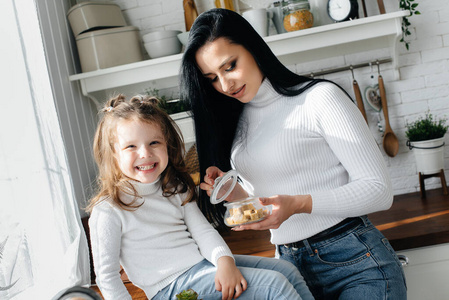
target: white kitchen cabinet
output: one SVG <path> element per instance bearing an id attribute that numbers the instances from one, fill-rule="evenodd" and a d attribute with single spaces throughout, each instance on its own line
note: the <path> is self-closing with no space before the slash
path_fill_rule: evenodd
<path id="1" fill-rule="evenodd" d="M 171 117 L 176 123 L 180 129 L 182 133 L 184 140 L 186 151 L 195 143 L 194 121 L 193 120 L 189 113 L 190 112 L 181 112 L 174 114 L 170 115 Z"/>
<path id="2" fill-rule="evenodd" d="M 406 256 L 408 259 L 408 264 L 404 265 L 404 270 L 407 282 L 408 291 L 407 292 L 408 300 L 421 300 L 425 299 L 434 300 L 445 300 L 449 299 L 449 286 L 448 282 L 449 272 L 449 243 L 413 249 L 402 251 L 398 251 L 397 254 Z"/>
<path id="3" fill-rule="evenodd" d="M 275 54 L 284 64 L 288 65 L 308 62 L 325 58 L 357 53 L 376 49 L 389 48 L 393 68 L 397 70 L 398 42 L 402 34 L 401 23 L 402 17 L 407 16 L 408 11 L 398 11 L 392 13 L 384 14 L 338 23 L 320 26 L 298 31 L 269 36 L 264 39 Z M 160 89 L 176 86 L 181 62 L 182 54 L 173 55 L 94 71 L 70 76 L 70 81 L 79 81 L 83 94 L 99 104 L 98 99 L 104 99 L 107 94 L 119 87 L 121 91 L 132 85 L 147 84 L 151 82 Z"/>

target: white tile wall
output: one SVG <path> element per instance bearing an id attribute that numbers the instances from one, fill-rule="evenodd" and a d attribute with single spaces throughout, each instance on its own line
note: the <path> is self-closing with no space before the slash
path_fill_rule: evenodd
<path id="1" fill-rule="evenodd" d="M 384 155 L 392 178 L 395 194 L 400 194 L 419 191 L 419 184 L 413 154 L 406 146 L 405 129 L 406 123 L 414 120 L 423 115 L 428 110 L 437 117 L 449 116 L 449 7 L 446 0 L 415 0 L 422 15 L 416 15 L 410 18 L 412 25 L 412 32 L 410 48 L 408 52 L 403 45 L 399 45 L 399 64 L 400 80 L 395 79 L 391 64 L 381 65 L 381 73 L 385 82 L 389 107 L 390 124 L 400 141 L 400 147 L 398 155 L 393 158 Z M 185 30 L 183 9 L 181 0 L 108 0 L 119 5 L 122 9 L 128 24 L 139 27 L 142 35 L 155 30 L 170 29 Z M 301 64 L 288 67 L 300 74 L 369 61 L 388 56 L 388 51 L 382 49 Z M 355 70 L 354 74 L 362 90 L 372 83 L 371 73 L 377 78 L 377 67 L 372 70 L 369 67 Z M 326 75 L 326 78 L 333 80 L 342 85 L 352 96 L 352 74 L 348 71 L 335 74 Z M 377 128 L 377 113 L 366 107 L 370 128 L 374 137 L 382 150 L 382 137 Z M 213 7 L 213 0 L 195 0 L 199 13 Z M 446 177 L 449 178 L 449 135 L 446 135 L 445 158 L 445 165 Z M 384 0 L 387 12 L 397 11 L 399 0 Z M 378 14 L 378 9 L 374 1 L 365 1 L 369 16 Z M 440 187 L 440 181 L 436 178 L 426 179 L 426 187 L 430 189 Z M 323 5 L 327 0 L 311 0 L 314 4 Z M 240 3 L 240 7 L 244 10 L 246 6 Z"/>

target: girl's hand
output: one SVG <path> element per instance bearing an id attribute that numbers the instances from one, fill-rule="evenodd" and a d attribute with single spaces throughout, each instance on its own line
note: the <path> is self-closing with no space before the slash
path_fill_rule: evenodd
<path id="1" fill-rule="evenodd" d="M 288 195 L 278 195 L 274 196 L 265 198 L 261 197 L 260 200 L 261 204 L 265 206 L 272 204 L 272 214 L 263 220 L 255 223 L 234 227 L 231 229 L 235 231 L 252 230 L 260 230 L 275 229 L 279 228 L 281 224 L 294 214 L 299 213 L 311 213 L 312 209 L 312 199 L 310 195 L 298 195 L 294 196 Z"/>
<path id="2" fill-rule="evenodd" d="M 226 174 L 216 166 L 212 166 L 206 169 L 206 173 L 204 177 L 204 181 L 200 184 L 200 188 L 205 191 L 206 191 L 208 196 L 210 197 L 212 193 L 213 187 L 214 184 L 217 177 L 221 177 Z M 237 183 L 230 195 L 224 200 L 229 201 L 245 199 L 248 195 L 246 191 Z"/>
<path id="3" fill-rule="evenodd" d="M 247 282 L 243 276 L 240 271 L 236 266 L 234 260 L 228 256 L 224 256 L 219 258 L 217 267 L 217 271 L 215 277 L 215 286 L 216 290 L 222 292 L 222 300 L 227 300 L 234 299 L 238 298 L 247 287 Z"/>

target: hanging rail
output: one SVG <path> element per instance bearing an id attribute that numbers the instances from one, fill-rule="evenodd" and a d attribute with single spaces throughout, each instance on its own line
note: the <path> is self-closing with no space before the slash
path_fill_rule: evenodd
<path id="1" fill-rule="evenodd" d="M 373 66 L 380 64 L 388 63 L 392 62 L 392 58 L 386 58 L 388 59 L 383 59 L 357 64 L 344 67 L 337 68 L 316 72 L 311 72 L 303 76 L 313 77 L 325 75 L 340 72 L 364 67 Z"/>

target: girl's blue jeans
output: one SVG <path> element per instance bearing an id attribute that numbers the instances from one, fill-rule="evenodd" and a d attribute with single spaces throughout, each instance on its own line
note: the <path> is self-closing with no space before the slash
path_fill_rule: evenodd
<path id="1" fill-rule="evenodd" d="M 281 258 L 292 263 L 299 269 L 315 299 L 325 299 L 356 300 L 365 299 L 376 300 L 384 299 L 399 300 L 406 299 L 406 285 L 405 278 L 400 261 L 386 238 L 374 226 L 365 215 L 354 219 L 354 226 L 343 232 L 337 228 L 333 231 L 337 234 L 328 239 L 314 243 L 304 240 L 300 242 L 304 245 L 297 248 L 278 245 L 277 251 Z"/>
<path id="2" fill-rule="evenodd" d="M 289 300 L 304 299 L 308 300 L 313 298 L 300 273 L 297 268 L 290 263 L 282 260 L 271 258 L 252 256 L 235 255 L 235 262 L 248 284 L 247 288 L 238 299 L 243 300 L 261 300 L 265 299 L 278 300 Z M 195 290 L 199 295 L 198 299 L 209 300 L 222 300 L 222 294 L 215 289 L 215 280 L 216 267 L 206 260 L 203 260 L 180 276 L 173 282 L 158 293 L 153 299 L 160 300 L 175 300 L 177 294 L 184 290 L 191 289 Z"/>

